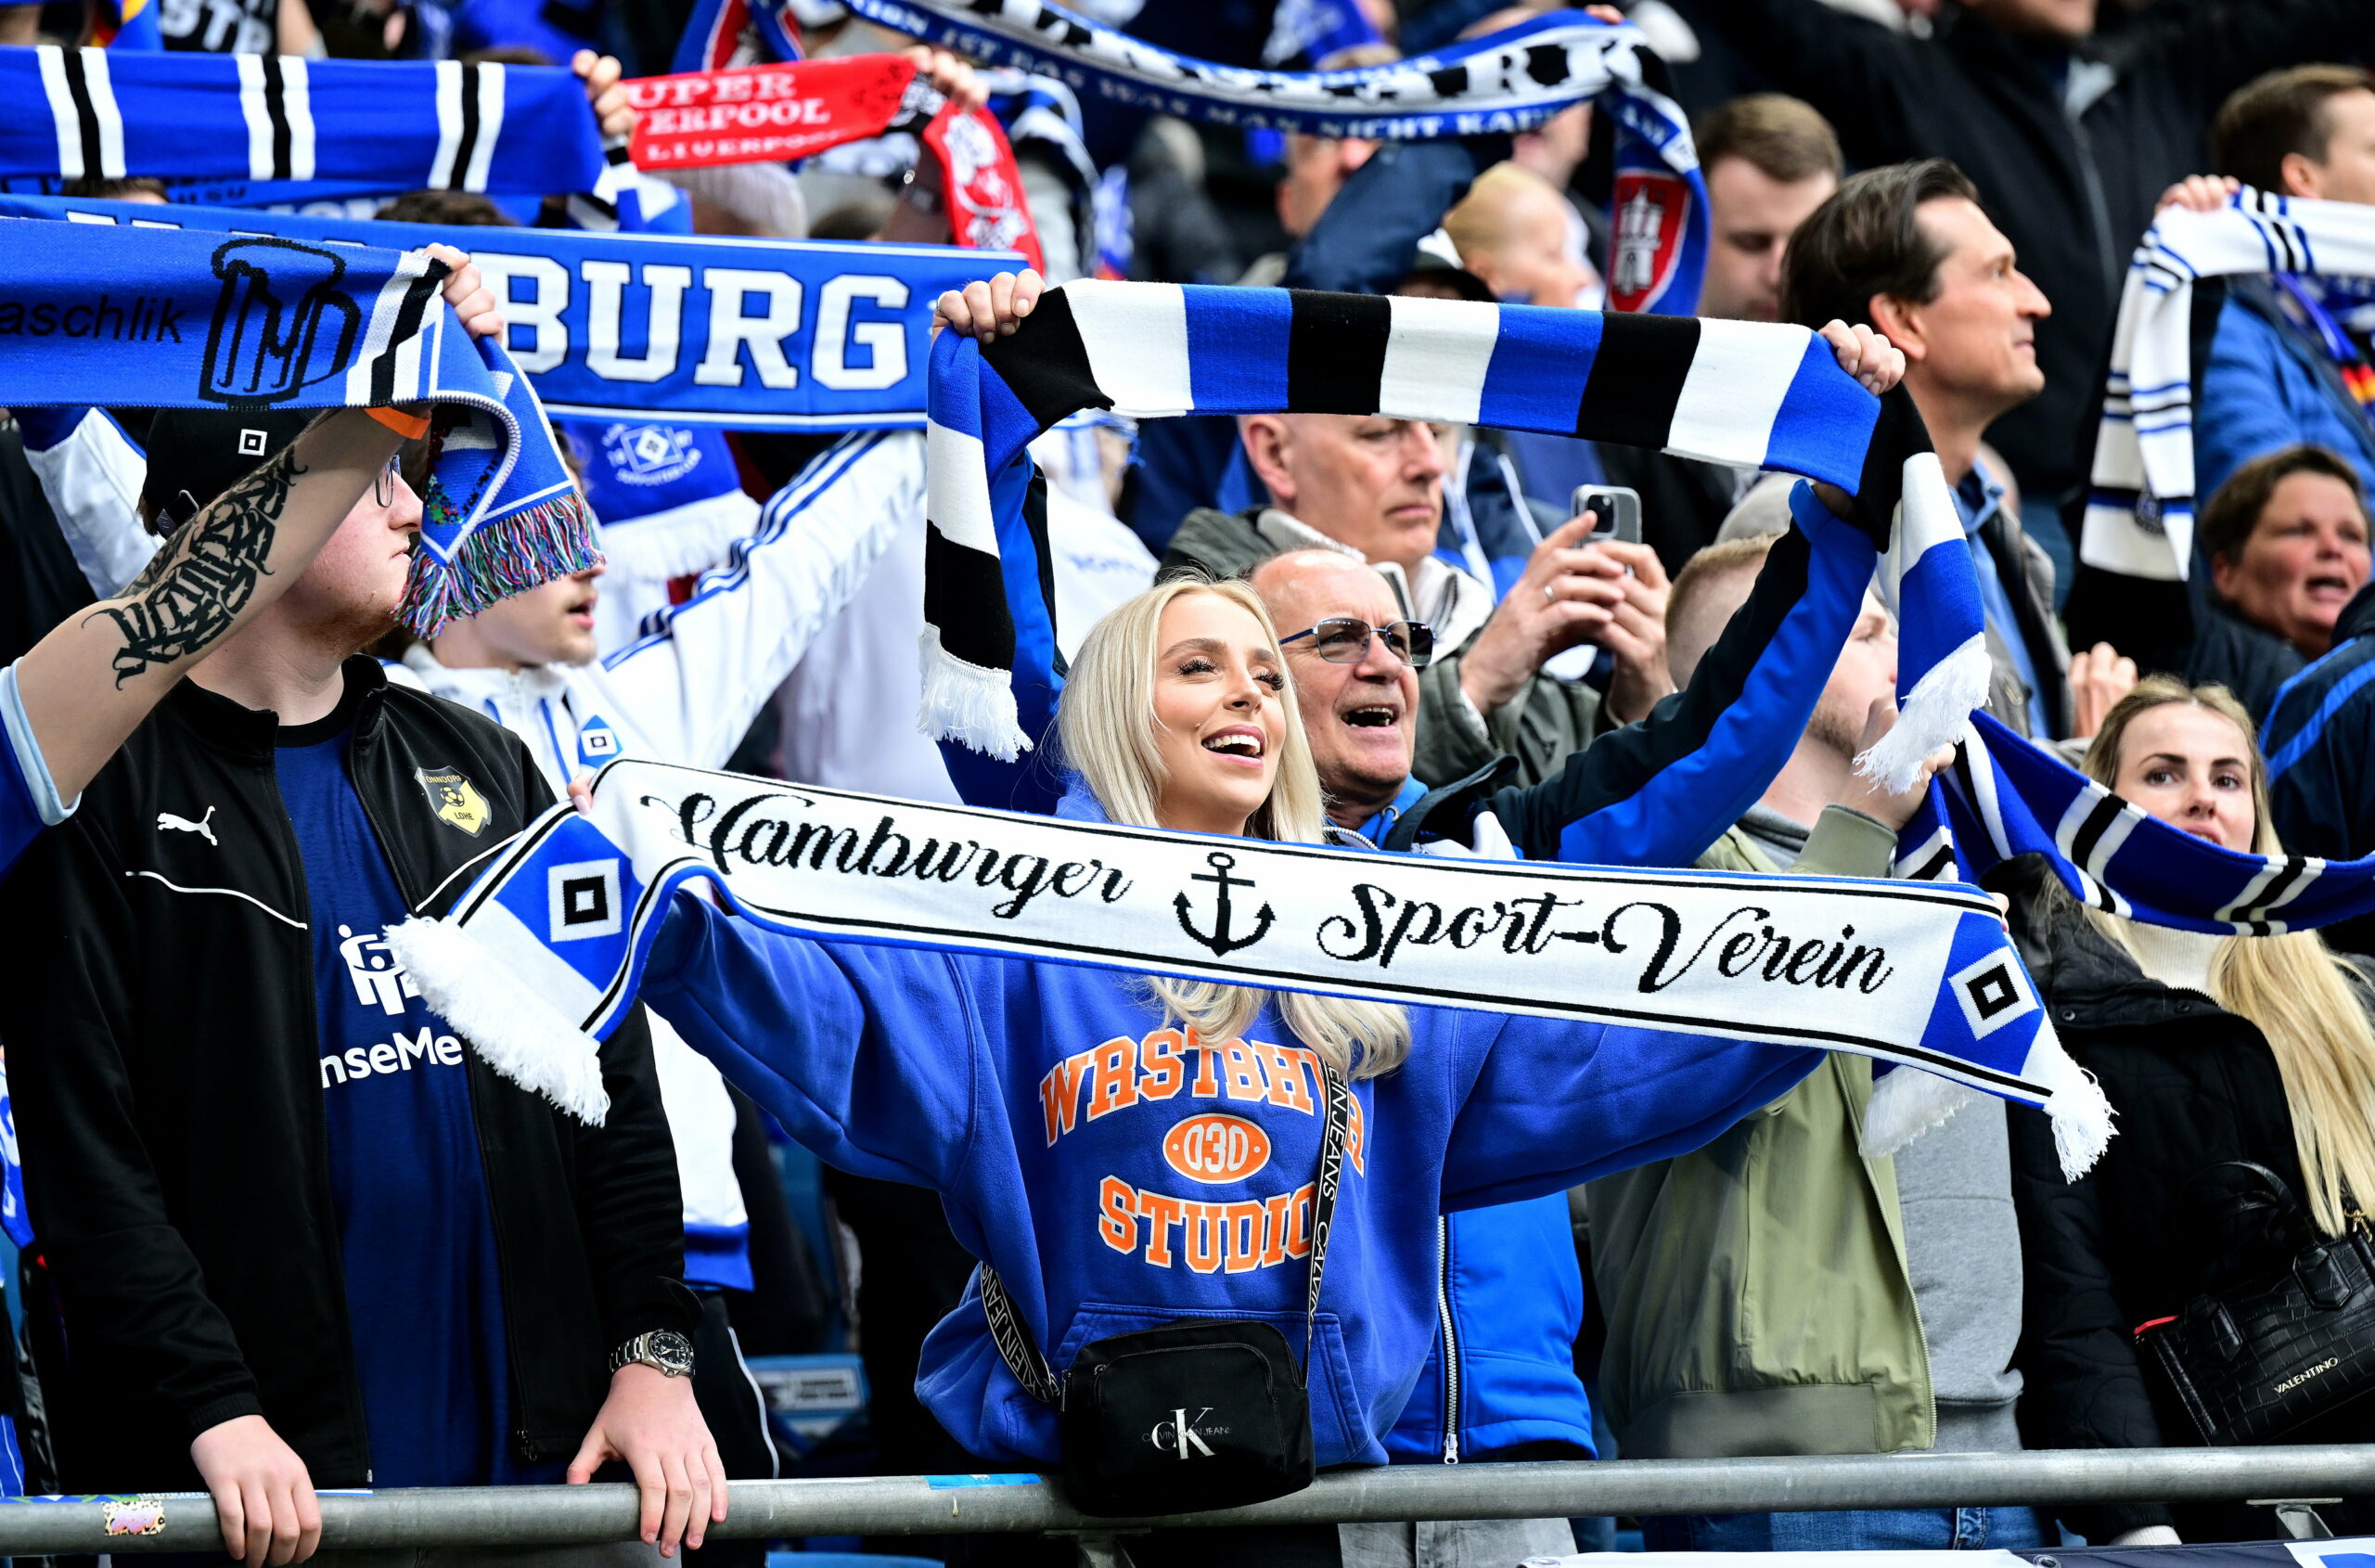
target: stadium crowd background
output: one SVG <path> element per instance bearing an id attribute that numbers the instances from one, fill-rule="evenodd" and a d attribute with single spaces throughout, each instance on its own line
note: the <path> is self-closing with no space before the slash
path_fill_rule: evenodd
<path id="1" fill-rule="evenodd" d="M 778 1450 L 742 1357 L 854 1347 L 871 1392 L 857 1446 L 823 1462 L 920 1474 L 982 1468 L 916 1394 L 918 1360 L 933 1325 L 959 1306 L 975 1262 L 952 1236 L 938 1194 L 823 1167 L 657 1018 L 602 1135 L 562 1134 L 486 1086 L 368 1100 L 463 1059 L 359 1042 L 442 1029 L 358 919 L 271 945 L 212 910 L 137 905 L 109 880 L 115 838 L 195 775 L 234 801 L 218 824 L 286 816 L 268 870 L 295 899 L 394 915 L 416 898 L 412 852 L 374 848 L 364 747 L 468 773 L 500 833 L 610 755 L 648 756 L 919 800 L 960 798 L 928 740 L 909 731 L 922 621 L 919 438 L 569 427 L 654 467 L 731 464 L 709 552 L 521 594 L 425 643 L 331 602 L 310 575 L 212 657 L 107 765 L 112 744 L 71 765 L 45 731 L 53 822 L 92 780 L 83 806 L 13 873 L 3 1002 L 31 1223 L 10 1287 L 21 1353 L 6 1381 L 23 1490 L 215 1491 L 228 1539 L 272 1564 L 312 1552 L 311 1486 L 507 1484 L 625 1464 L 647 1487 L 647 1537 L 619 1560 L 697 1547 L 728 1477 L 802 1473 Z M 2274 274 L 2230 287 L 2197 327 L 2198 568 L 2183 610 L 2101 577 L 2074 548 L 2129 251 L 2160 209 L 2264 191 L 2375 205 L 2375 6 L 2366 0 L 1640 0 L 1624 18 L 1643 29 L 1689 112 L 1713 220 L 1700 315 L 1840 323 L 1842 363 L 1893 383 L 1900 373 L 1939 453 L 1986 608 L 1992 713 L 2153 815 L 2227 847 L 2355 859 L 2375 849 L 2368 486 L 2375 479 L 2375 285 Z M 2118 1447 L 2194 1441 L 2131 1334 L 2273 1255 L 2262 1224 L 2202 1195 L 2206 1178 L 2250 1161 L 2274 1173 L 2328 1237 L 2361 1230 L 2375 1189 L 2374 931 L 2207 938 L 2084 909 L 2032 873 L 1997 888 L 2062 1039 L 2120 1112 L 2120 1141 L 2094 1175 L 2065 1185 L 2039 1118 L 1994 1101 L 1965 1110 L 1893 1157 L 1865 1158 L 1856 1130 L 1873 1086 L 1868 1061 L 1828 1056 L 1812 1077 L 1695 1150 L 1441 1233 L 1439 1339 L 1384 1448 L 1395 1462 Z M 1182 573 L 1244 579 L 1286 645 L 1329 832 L 1406 848 L 1420 828 L 1486 853 L 1556 856 L 1538 816 L 1595 787 L 1590 757 L 1678 691 L 1734 675 L 1717 642 L 1789 528 L 1791 482 L 1580 439 L 1328 414 L 1112 421 L 1044 441 L 1066 652 L 1109 610 Z M 1001 86 L 1002 111 L 1042 116 L 1015 135 L 1047 283 L 1091 276 L 1600 308 L 1636 236 L 1607 208 L 1611 138 L 1589 105 L 1515 136 L 1398 145 L 1232 131 Z M 130 591 L 160 533 L 233 486 L 265 451 L 238 443 L 233 416 L 35 411 L 0 430 L 0 660 Z M 575 63 L 606 130 L 626 123 L 615 81 L 665 71 L 689 18 L 673 0 L 158 0 L 170 50 Z M 1886 877 L 1912 806 L 1855 772 L 1896 696 L 1896 627 L 1871 598 L 1788 765 L 1701 865 Z M 1640 1522 L 1652 1549 L 2011 1548 L 2265 1539 L 2268 1511 L 2238 1506 L 1694 1516 Z M 1368 63 L 1480 36 L 1534 14 L 1493 0 L 1110 0 L 1087 9 L 1187 56 L 1302 69 Z M 790 167 L 746 165 L 674 175 L 697 233 L 865 241 L 896 229 L 915 151 L 898 136 Z M 1483 1564 L 1611 1544 L 1616 1521 L 1525 1520 L 1136 1542 L 1139 1563 L 1225 1550 L 1229 1561 Z M 782 11 L 813 57 L 909 46 L 815 0 Z M 420 192 L 379 214 L 453 231 L 536 221 L 481 196 Z M 944 308 L 964 328 L 1009 331 L 1041 280 L 977 287 Z M 0 44 L 81 41 L 80 3 L 0 6 Z M 695 1355 L 691 1399 L 654 1362 L 604 1360 L 621 1340 L 681 1333 Z M 1637 538 L 1573 513 L 1587 490 L 1639 496 Z M 2330 1410 L 2287 1441 L 2366 1441 L 2375 1405 Z M 882 1542 L 883 1549 L 1001 1562 L 1069 1547 Z M 337 460 L 304 418 L 271 416 L 269 450 Z M 267 1035 L 322 1042 L 300 1079 L 274 1077 Z M 399 552 L 418 510 L 383 482 L 374 515 Z M 510 727 L 526 752 L 440 714 L 445 698 Z M 162 200 L 141 177 L 76 184 L 66 194 Z M 932 80 L 960 102 L 986 85 L 935 51 Z M 466 321 L 498 309 L 473 273 L 448 289 Z M 173 1038 L 142 998 L 164 994 L 192 1015 Z M 822 1167 L 822 1231 L 794 1222 Z M 2343 1534 L 2375 1517 L 2354 1498 L 2327 1514 Z"/>

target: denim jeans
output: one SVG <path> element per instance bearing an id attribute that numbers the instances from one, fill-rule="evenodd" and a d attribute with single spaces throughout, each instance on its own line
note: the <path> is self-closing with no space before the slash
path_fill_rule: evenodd
<path id="1" fill-rule="evenodd" d="M 1797 1551 L 2035 1549 L 2045 1544 L 2036 1514 L 2027 1508 L 1964 1508 L 1950 1510 L 1860 1510 L 1693 1515 L 1643 1519 L 1644 1545 L 1650 1551 Z"/>

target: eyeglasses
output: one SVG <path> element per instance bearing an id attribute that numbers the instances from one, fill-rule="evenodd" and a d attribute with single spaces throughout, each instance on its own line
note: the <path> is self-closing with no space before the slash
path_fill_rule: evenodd
<path id="1" fill-rule="evenodd" d="M 1356 617 L 1325 617 L 1311 627 L 1281 639 L 1282 646 L 1310 637 L 1317 655 L 1326 662 L 1347 664 L 1358 662 L 1366 657 L 1372 636 L 1382 637 L 1390 653 L 1412 668 L 1424 668 L 1431 663 L 1434 651 L 1434 632 L 1428 623 L 1399 619 L 1375 628 Z"/>
<path id="2" fill-rule="evenodd" d="M 382 508 L 392 506 L 394 500 L 396 484 L 399 478 L 402 454 L 401 448 L 398 453 L 391 456 L 385 467 L 374 477 L 374 503 Z"/>

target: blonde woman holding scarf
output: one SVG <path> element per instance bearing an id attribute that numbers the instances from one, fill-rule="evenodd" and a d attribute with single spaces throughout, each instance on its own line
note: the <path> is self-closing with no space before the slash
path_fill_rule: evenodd
<path id="1" fill-rule="evenodd" d="M 1533 1195 L 1692 1148 L 1796 1083 L 1819 1058 L 1810 1051 L 1589 1024 L 1159 980 L 1066 965 L 798 938 L 764 932 L 680 895 L 647 968 L 643 997 L 814 1150 L 844 1169 L 938 1189 L 958 1240 L 997 1271 L 1033 1352 L 1060 1372 L 1088 1342 L 1193 1317 L 1275 1323 L 1301 1365 L 1312 1203 L 1330 1078 L 1352 1079 L 1350 1132 L 1307 1369 L 1314 1455 L 1318 1467 L 1385 1462 L 1381 1443 L 1432 1343 L 1437 1214 Z M 1059 743 L 1076 781 L 1058 815 L 1284 842 L 1321 842 L 1321 797 L 1274 627 L 1244 585 L 1175 581 L 1123 603 L 1090 631 L 1060 700 Z M 1057 1410 L 1021 1382 L 995 1344 L 978 1286 L 927 1341 L 918 1393 L 958 1443 L 988 1468 L 1055 1470 L 1060 1462 Z M 1331 1526 L 1229 1543 L 1233 1562 L 1334 1562 Z M 1253 1150 L 1225 1173 L 1183 1163 L 1183 1137 L 1216 1117 Z M 1222 1544 L 1196 1532 L 1131 1540 L 1138 1567 L 1211 1558 Z M 988 1561 L 1040 1562 L 1041 1543 L 976 1543 Z"/>
<path id="2" fill-rule="evenodd" d="M 2141 1447 L 2198 1444 L 2200 1437 L 2136 1330 L 2181 1313 L 2195 1297 L 2283 1269 L 2294 1245 L 2224 1221 L 2220 1197 L 2241 1173 L 2212 1167 L 2246 1160 L 2278 1175 L 2324 1237 L 2341 1237 L 2375 1196 L 2375 1046 L 2367 981 L 2314 932 L 2223 937 L 2148 925 L 2080 906 L 2056 887 L 2043 898 L 2038 936 L 2050 959 L 2037 978 L 2064 1046 L 2120 1110 L 2119 1137 L 2091 1174 L 2067 1184 L 2030 1118 L 2010 1118 L 2015 1197 L 2021 1216 L 2026 1298 L 2021 1415 L 2024 1439 L 2036 1447 Z M 2151 675 L 2110 711 L 2085 760 L 2087 774 L 2150 815 L 2230 851 L 2281 855 L 2270 816 L 2264 765 L 2246 713 L 2225 689 Z M 2138 1505 L 2064 1510 L 2063 1521 L 2090 1539 L 2122 1545 L 2263 1538 L 2282 1534 L 2270 1513 L 2240 1505 Z M 2362 1401 L 2284 1439 L 2290 1442 L 2375 1441 L 2375 1410 Z M 2321 1511 L 2340 1535 L 2375 1528 L 2375 1505 L 2358 1498 Z"/>

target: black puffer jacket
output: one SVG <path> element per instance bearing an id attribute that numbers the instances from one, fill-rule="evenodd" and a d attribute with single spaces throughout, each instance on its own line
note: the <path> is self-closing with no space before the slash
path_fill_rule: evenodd
<path id="1" fill-rule="evenodd" d="M 2013 1189 L 2021 1223 L 2026 1299 L 2024 1330 L 2017 1360 L 2026 1382 L 2019 1413 L 2024 1443 L 2037 1448 L 2189 1446 L 2200 1439 L 2132 1345 L 2135 1326 L 2179 1312 L 2190 1299 L 2270 1255 L 2255 1237 L 2227 1233 L 2188 1188 L 2215 1163 L 2243 1159 L 2266 1166 L 2300 1194 L 2302 1178 L 2284 1088 L 2273 1055 L 2257 1027 L 2195 993 L 2149 980 L 2126 953 L 2094 929 L 2066 898 L 2054 898 L 2042 920 L 2050 967 L 2038 972 L 2053 1024 L 2075 1061 L 2098 1078 L 2117 1113 L 2117 1134 L 2097 1169 L 2074 1184 L 2062 1180 L 2046 1117 L 2011 1117 Z M 2174 1524 L 2187 1542 L 2277 1538 L 2283 1534 L 2269 1510 L 2240 1506 L 2139 1504 L 2063 1510 L 2063 1523 L 2098 1543 L 2144 1524 Z M 2375 1441 L 2375 1407 L 2363 1407 L 2295 1441 Z M 2320 1513 L 2344 1536 L 2375 1527 L 2375 1500 L 2362 1499 Z"/>

